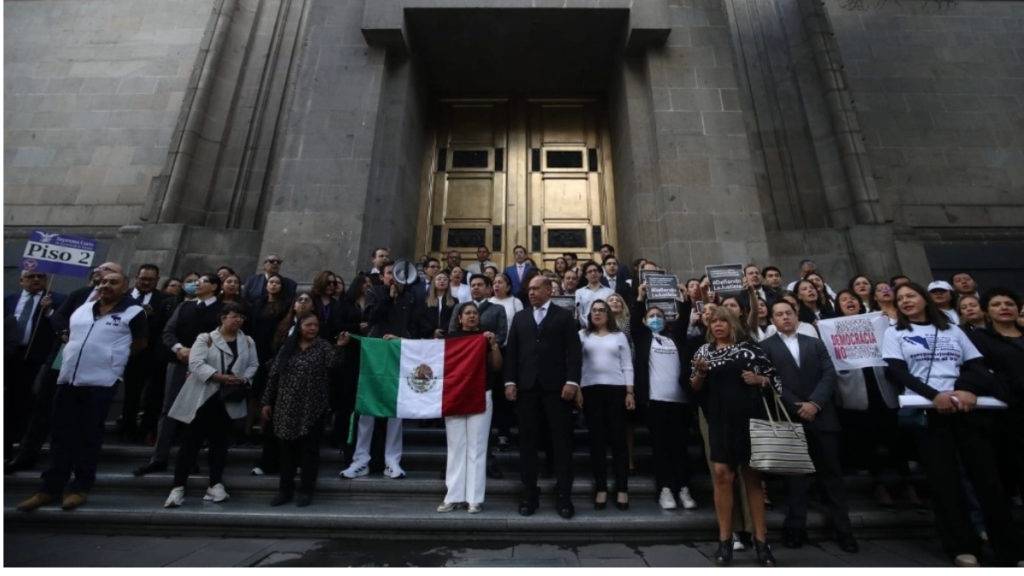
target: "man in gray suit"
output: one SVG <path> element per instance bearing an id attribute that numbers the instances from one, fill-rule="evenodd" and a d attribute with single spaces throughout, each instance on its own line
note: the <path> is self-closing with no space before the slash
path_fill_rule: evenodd
<path id="1" fill-rule="evenodd" d="M 821 493 L 830 513 L 835 530 L 837 543 L 842 550 L 852 553 L 858 551 L 858 545 L 852 533 L 842 476 L 840 460 L 840 427 L 833 399 L 837 378 L 833 364 L 824 345 L 819 339 L 796 333 L 798 318 L 796 309 L 786 300 L 774 302 L 771 308 L 771 319 L 778 333 L 760 343 L 774 364 L 781 379 L 783 401 L 802 422 L 806 433 L 810 455 L 815 467 Z M 806 539 L 807 492 L 811 481 L 808 475 L 790 477 L 783 540 L 784 545 L 791 548 L 800 548 Z"/>

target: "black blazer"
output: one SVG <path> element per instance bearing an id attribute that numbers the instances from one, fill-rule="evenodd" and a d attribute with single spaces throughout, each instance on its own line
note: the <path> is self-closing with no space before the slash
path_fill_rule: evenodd
<path id="1" fill-rule="evenodd" d="M 637 400 L 643 403 L 649 402 L 650 388 L 650 376 L 649 372 L 650 352 L 654 335 L 642 321 L 646 311 L 644 303 L 634 303 L 631 313 L 630 329 L 633 341 L 636 361 L 634 363 L 634 389 Z M 679 312 L 679 320 L 667 323 L 662 335 L 671 339 L 676 346 L 681 366 L 679 384 L 687 400 L 690 401 L 690 392 L 687 382 L 689 376 L 692 353 L 696 350 L 687 345 L 687 335 L 688 321 L 692 304 L 676 301 Z"/>
<path id="2" fill-rule="evenodd" d="M 800 353 L 800 367 L 797 366 L 788 348 L 778 333 L 758 343 L 774 363 L 782 388 L 782 398 L 795 415 L 794 405 L 798 402 L 812 401 L 822 408 L 813 422 L 804 422 L 806 427 L 824 432 L 840 431 L 840 427 L 834 403 L 834 396 L 837 380 L 836 371 L 825 346 L 819 339 L 797 334 Z"/>
<path id="3" fill-rule="evenodd" d="M 520 390 L 527 391 L 537 389 L 547 392 L 559 392 L 567 381 L 579 383 L 581 378 L 582 352 L 576 322 L 570 312 L 550 303 L 544 320 L 538 328 L 534 319 L 532 306 L 515 314 L 510 329 L 503 370 L 503 379 L 505 383 L 511 382 L 516 384 Z"/>
<path id="4" fill-rule="evenodd" d="M 45 362 L 57 340 L 56 334 L 51 321 L 42 317 L 42 308 L 37 304 L 32 314 L 32 321 L 34 334 L 26 351 L 26 358 L 29 362 L 36 363 Z M 18 291 L 5 297 L 4 302 L 4 312 L 5 318 L 13 318 L 12 335 L 15 347 L 20 347 L 19 336 L 17 332 L 17 319 L 14 315 L 18 302 L 21 297 L 22 291 Z M 49 292 L 52 303 L 50 309 L 54 311 L 51 318 L 65 301 L 65 295 L 54 292 Z"/>

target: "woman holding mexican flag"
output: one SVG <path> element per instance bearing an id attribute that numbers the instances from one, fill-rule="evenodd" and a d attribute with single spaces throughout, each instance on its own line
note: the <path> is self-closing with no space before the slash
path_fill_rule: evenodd
<path id="1" fill-rule="evenodd" d="M 487 446 L 493 407 L 489 388 L 485 393 L 485 410 L 478 414 L 445 416 L 447 447 L 446 484 L 448 490 L 443 503 L 437 507 L 438 512 L 450 512 L 466 502 L 470 514 L 480 512 L 484 498 L 486 477 Z M 502 369 L 502 356 L 494 333 L 481 331 L 479 311 L 476 304 L 471 301 L 462 304 L 456 309 L 457 329 L 449 334 L 447 338 L 456 338 L 482 334 L 487 339 L 487 347 L 481 351 L 486 355 L 485 369 L 477 386 L 487 389 L 490 379 Z"/>

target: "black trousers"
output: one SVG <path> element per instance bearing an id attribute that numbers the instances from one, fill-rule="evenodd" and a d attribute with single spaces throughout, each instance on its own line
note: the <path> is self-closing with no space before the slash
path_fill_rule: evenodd
<path id="1" fill-rule="evenodd" d="M 583 406 L 590 438 L 590 463 L 596 491 L 607 491 L 607 448 L 611 445 L 613 457 L 613 468 L 616 492 L 628 492 L 628 453 L 626 441 L 626 413 L 625 404 L 626 390 L 625 386 L 601 385 L 592 385 L 583 388 L 584 402 Z"/>
<path id="2" fill-rule="evenodd" d="M 301 466 L 301 473 L 299 491 L 310 495 L 314 491 L 319 469 L 319 445 L 322 426 L 317 424 L 309 434 L 293 440 L 278 439 L 281 467 L 279 483 L 279 492 L 290 495 L 294 492 L 296 468 Z"/>
<path id="3" fill-rule="evenodd" d="M 139 432 L 143 434 L 156 433 L 161 415 L 168 371 L 168 363 L 165 350 L 160 350 L 152 362 L 150 376 L 142 394 L 142 414 Z"/>
<path id="4" fill-rule="evenodd" d="M 218 393 L 209 398 L 197 411 L 191 423 L 187 425 L 182 444 L 177 455 L 174 473 L 174 486 L 184 486 L 191 471 L 195 465 L 204 440 L 209 442 L 209 486 L 222 482 L 228 448 L 228 440 L 231 427 L 231 420 L 226 411 L 225 406 Z"/>
<path id="5" fill-rule="evenodd" d="M 867 385 L 868 401 L 868 409 L 863 411 L 839 409 L 838 413 L 842 427 L 841 437 L 843 464 L 849 469 L 864 469 L 869 471 L 876 482 L 892 486 L 898 484 L 900 479 L 906 479 L 909 475 L 907 439 L 900 432 L 898 422 L 897 410 L 888 408 L 885 404 L 876 384 L 869 381 Z M 879 452 L 879 447 L 884 448 L 884 452 Z"/>
<path id="6" fill-rule="evenodd" d="M 852 531 L 843 481 L 840 459 L 840 441 L 839 432 L 821 432 L 805 425 L 804 429 L 806 434 L 809 452 L 816 471 L 814 475 L 825 504 L 829 510 L 833 525 L 837 532 L 848 533 Z M 783 524 L 786 529 L 805 529 L 808 503 L 808 490 L 812 480 L 810 475 L 798 475 L 787 478 L 788 489 L 786 518 Z"/>
<path id="7" fill-rule="evenodd" d="M 520 457 L 521 479 L 529 498 L 537 498 L 538 459 L 537 452 L 540 436 L 540 429 L 545 422 L 550 431 L 556 482 L 556 494 L 560 501 L 570 500 L 573 481 L 572 452 L 573 419 L 571 402 L 562 400 L 558 391 L 527 390 L 518 392 L 516 406 L 520 432 Z"/>
<path id="8" fill-rule="evenodd" d="M 996 460 L 1004 490 L 1008 497 L 1015 495 L 1024 495 L 1024 406 L 1017 405 L 1007 410 L 996 411 L 992 414 Z"/>
<path id="9" fill-rule="evenodd" d="M 49 368 L 54 357 L 50 356 L 51 363 L 40 369 L 36 382 L 37 390 L 24 434 L 21 439 L 18 458 L 30 464 L 36 460 L 43 444 L 49 437 L 59 371 Z"/>
<path id="10" fill-rule="evenodd" d="M 986 413 L 970 413 L 942 414 L 929 410 L 926 436 L 920 451 L 931 490 L 937 530 L 945 550 L 951 556 L 968 553 L 980 556 L 981 546 L 969 520 L 967 507 L 961 486 L 959 467 L 962 463 L 979 499 L 991 545 L 1000 564 L 1011 565 L 1024 557 L 1019 534 L 1013 525 L 1011 509 L 998 475 L 991 433 L 991 415 Z"/>
<path id="11" fill-rule="evenodd" d="M 31 361 L 23 359 L 27 348 L 19 345 L 13 353 L 5 355 L 4 376 L 4 408 L 5 460 L 13 458 L 13 443 L 16 439 L 20 439 L 25 430 L 33 405 L 33 384 L 42 364 L 37 361 Z"/>
<path id="12" fill-rule="evenodd" d="M 689 485 L 690 474 L 687 450 L 688 417 L 689 413 L 686 405 L 682 403 L 651 400 L 646 409 L 646 421 L 651 434 L 657 491 L 667 487 L 674 493 Z"/>
<path id="13" fill-rule="evenodd" d="M 60 495 L 73 472 L 76 478 L 68 486 L 69 492 L 88 492 L 94 484 L 98 459 L 103 439 L 105 420 L 118 386 L 103 387 L 59 385 L 54 396 L 52 423 L 52 436 L 50 444 L 50 467 L 42 473 L 42 491 L 52 495 Z"/>
<path id="14" fill-rule="evenodd" d="M 139 430 L 138 417 L 144 389 L 153 376 L 156 353 L 152 350 L 147 350 L 139 354 L 133 355 L 126 366 L 124 376 L 124 393 L 122 409 L 123 432 L 127 435 L 135 435 Z"/>

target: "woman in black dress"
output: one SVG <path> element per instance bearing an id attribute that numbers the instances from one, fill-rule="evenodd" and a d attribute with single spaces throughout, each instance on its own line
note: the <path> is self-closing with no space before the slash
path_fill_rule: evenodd
<path id="1" fill-rule="evenodd" d="M 750 341 L 737 316 L 727 308 L 719 307 L 710 316 L 707 341 L 694 355 L 690 385 L 699 395 L 708 426 L 710 455 L 713 466 L 714 498 L 719 527 L 719 548 L 715 558 L 718 564 L 725 565 L 731 562 L 733 550 L 732 519 L 734 501 L 733 486 L 737 473 L 741 475 L 747 492 L 750 511 L 754 526 L 754 543 L 759 562 L 764 566 L 772 566 L 776 562 L 767 543 L 763 493 L 760 474 L 749 467 L 751 448 L 749 432 L 749 418 L 762 414 L 761 388 L 773 385 L 777 392 L 780 388 L 772 363 L 761 349 Z"/>

